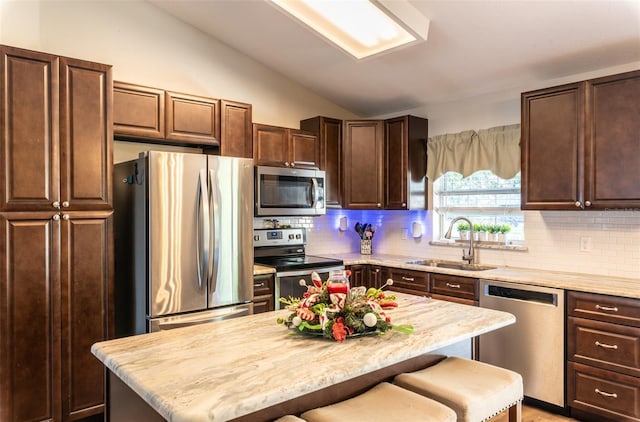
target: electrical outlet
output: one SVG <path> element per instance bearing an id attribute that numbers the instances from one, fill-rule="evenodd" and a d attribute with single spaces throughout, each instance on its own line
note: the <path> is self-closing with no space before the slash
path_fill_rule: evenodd
<path id="1" fill-rule="evenodd" d="M 581 236 L 580 239 L 580 251 L 583 252 L 588 252 L 592 250 L 592 238 L 587 236 Z"/>

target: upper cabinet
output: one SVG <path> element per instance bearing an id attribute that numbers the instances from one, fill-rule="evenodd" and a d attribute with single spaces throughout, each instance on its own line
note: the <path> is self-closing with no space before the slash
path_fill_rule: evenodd
<path id="1" fill-rule="evenodd" d="M 529 92 L 522 93 L 522 209 L 555 210 L 634 208 L 640 207 L 640 184 L 637 177 L 640 164 L 640 70 L 621 74 Z"/>
<path id="2" fill-rule="evenodd" d="M 325 171 L 325 203 L 328 208 L 340 208 L 342 205 L 342 139 L 342 120 L 319 116 L 312 118 L 300 121 L 300 128 L 307 131 L 318 133 L 319 149 L 320 154 L 319 163 L 319 168 Z"/>
<path id="3" fill-rule="evenodd" d="M 252 106 L 249 104 L 169 91 L 116 81 L 114 85 L 114 133 L 116 137 L 129 140 L 141 139 L 155 142 L 213 148 L 222 155 L 252 158 Z"/>
<path id="4" fill-rule="evenodd" d="M 110 173 L 112 165 L 111 138 L 111 67 L 94 63 L 7 47 L 3 47 L 3 81 L 0 93 L 3 103 L 0 125 L 4 130 L 0 137 L 1 154 L 0 169 L 4 182 L 0 186 L 0 211 L 4 211 L 107 210 L 111 208 L 111 180 Z"/>
<path id="5" fill-rule="evenodd" d="M 412 116 L 402 116 L 385 121 L 385 152 L 384 156 L 385 162 L 385 198 L 384 205 L 385 209 L 426 209 L 427 205 L 426 152 L 426 145 L 428 134 L 428 119 Z"/>
<path id="6" fill-rule="evenodd" d="M 354 209 L 426 209 L 427 203 L 426 162 L 426 143 L 428 135 L 428 119 L 411 116 L 403 116 L 386 120 L 361 120 L 344 122 L 343 164 L 344 178 L 344 207 Z"/>
<path id="7" fill-rule="evenodd" d="M 384 160 L 383 156 L 384 146 L 384 122 L 380 120 L 352 120 L 344 122 L 343 166 L 344 172 L 344 207 L 352 209 L 383 209 L 384 195 Z"/>
<path id="8" fill-rule="evenodd" d="M 260 165 L 286 167 L 294 167 L 319 168 L 319 149 L 318 136 L 316 133 L 303 130 L 260 124 L 253 124 L 253 131 L 254 157 L 256 165 Z"/>

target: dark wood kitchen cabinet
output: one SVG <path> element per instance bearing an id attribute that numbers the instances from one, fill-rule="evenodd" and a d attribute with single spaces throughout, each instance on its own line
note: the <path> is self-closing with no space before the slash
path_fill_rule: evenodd
<path id="1" fill-rule="evenodd" d="M 263 274 L 261 275 L 254 275 L 253 280 L 253 306 L 254 304 L 253 312 L 254 314 L 272 311 L 275 309 L 274 282 L 274 274 Z"/>
<path id="2" fill-rule="evenodd" d="M 365 264 L 357 264 L 349 266 L 345 267 L 352 272 L 349 280 L 351 287 L 363 286 L 367 288 L 378 288 L 383 284 L 382 279 L 384 272 L 381 266 Z"/>
<path id="3" fill-rule="evenodd" d="M 411 116 L 402 116 L 385 121 L 385 148 L 384 152 L 385 170 L 384 193 L 384 209 L 426 209 L 427 205 L 426 150 L 428 131 L 428 119 Z"/>
<path id="4" fill-rule="evenodd" d="M 220 145 L 220 100 L 201 96 L 165 91 L 165 127 L 167 140 L 196 145 Z"/>
<path id="5" fill-rule="evenodd" d="M 319 161 L 319 168 L 325 171 L 325 201 L 327 208 L 341 208 L 342 202 L 342 120 L 320 116 L 300 121 L 300 128 L 307 131 L 318 133 L 319 150 L 320 152 Z"/>
<path id="6" fill-rule="evenodd" d="M 428 119 L 412 116 L 402 116 L 384 121 L 372 120 L 344 121 L 343 163 L 344 177 L 344 207 L 354 209 L 426 209 L 427 202 L 426 155 L 426 143 L 428 135 Z"/>
<path id="7" fill-rule="evenodd" d="M 640 421 L 640 300 L 602 295 L 568 291 L 567 322 L 567 384 L 568 404 L 572 410 L 572 416 L 588 420 L 603 418 L 619 421 Z"/>
<path id="8" fill-rule="evenodd" d="M 393 268 L 388 268 L 384 275 L 384 280 L 391 278 L 393 280 L 393 284 L 387 289 L 399 292 L 421 296 L 427 296 L 429 292 L 429 273 L 425 272 L 405 269 Z"/>
<path id="9" fill-rule="evenodd" d="M 115 81 L 113 91 L 113 120 L 114 134 L 137 138 L 164 139 L 165 135 L 165 90 Z"/>
<path id="10" fill-rule="evenodd" d="M 320 160 L 318 136 L 317 133 L 303 130 L 253 123 L 253 130 L 254 157 L 256 165 L 261 165 L 283 167 L 295 167 L 318 168 Z"/>
<path id="11" fill-rule="evenodd" d="M 349 120 L 343 122 L 343 143 L 344 207 L 352 209 L 383 209 L 384 197 L 384 161 L 383 157 L 384 145 L 384 122 L 380 120 Z"/>
<path id="12" fill-rule="evenodd" d="M 444 300 L 454 302 L 465 304 L 473 306 L 478 306 L 479 302 L 479 279 L 445 274 L 434 273 L 430 273 L 429 276 L 430 291 L 434 299 Z"/>
<path id="13" fill-rule="evenodd" d="M 252 125 L 252 105 L 250 104 L 226 100 L 221 100 L 220 105 L 220 129 L 221 127 L 220 155 L 225 156 L 248 158 L 253 158 Z"/>
<path id="14" fill-rule="evenodd" d="M 632 208 L 640 208 L 640 184 L 636 183 L 640 161 L 640 70 L 525 93 L 521 95 L 522 103 L 522 209 L 554 209 L 558 210 Z"/>
<path id="15" fill-rule="evenodd" d="M 0 334 L 0 420 L 74 420 L 102 413 L 104 409 L 104 369 L 90 352 L 90 344 L 110 338 L 112 315 L 112 195 L 111 191 L 112 153 L 111 99 L 112 83 L 110 66 L 9 47 L 1 46 L 0 93 L 1 100 L 0 127 L 7 128 L 0 133 L 0 172 L 6 182 L 0 188 L 0 234 L 5 241 L 0 248 Z"/>

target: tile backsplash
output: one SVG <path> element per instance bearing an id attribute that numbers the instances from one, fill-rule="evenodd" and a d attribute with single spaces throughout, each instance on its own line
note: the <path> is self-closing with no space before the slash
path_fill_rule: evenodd
<path id="1" fill-rule="evenodd" d="M 634 278 L 640 278 L 640 210 L 621 211 L 525 211 L 525 245 L 528 251 L 478 249 L 479 263 L 507 266 Z M 308 232 L 307 254 L 329 254 L 352 253 L 359 251 L 359 238 L 353 227 L 357 221 L 370 223 L 378 227 L 373 240 L 373 252 L 378 253 L 460 260 L 463 248 L 428 244 L 433 238 L 431 211 L 374 211 L 328 210 L 326 215 L 317 217 L 278 218 L 280 224 L 289 224 L 296 227 L 306 227 Z M 343 215 L 347 217 L 347 229 L 344 233 L 339 230 L 340 219 Z M 418 223 L 422 233 L 421 237 L 413 238 L 413 222 Z M 255 218 L 253 227 L 270 227 L 261 219 Z"/>

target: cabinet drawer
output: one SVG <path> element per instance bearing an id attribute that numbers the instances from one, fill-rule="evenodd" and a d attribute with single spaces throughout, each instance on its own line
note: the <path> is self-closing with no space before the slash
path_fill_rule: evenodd
<path id="1" fill-rule="evenodd" d="M 434 293 L 467 299 L 475 301 L 478 300 L 478 279 L 440 274 L 431 273 L 429 276 L 430 282 L 430 291 Z"/>
<path id="2" fill-rule="evenodd" d="M 428 293 L 428 273 L 424 272 L 406 270 L 396 269 L 388 269 L 387 278 L 391 278 L 393 281 L 393 285 L 388 289 L 413 294 L 424 294 Z"/>
<path id="3" fill-rule="evenodd" d="M 269 295 L 273 295 L 274 291 L 274 276 L 271 274 L 267 274 L 265 275 L 255 275 L 253 279 L 253 286 L 254 297 L 259 296 Z"/>
<path id="4" fill-rule="evenodd" d="M 640 377 L 640 329 L 636 328 L 579 318 L 568 317 L 568 347 L 569 359 L 595 366 Z"/>
<path id="5" fill-rule="evenodd" d="M 640 327 L 640 300 L 636 299 L 616 297 L 604 295 L 575 292 L 568 292 L 568 315 L 617 323 L 636 327 Z"/>
<path id="6" fill-rule="evenodd" d="M 640 379 L 575 363 L 569 361 L 568 370 L 568 405 L 574 408 L 596 414 L 618 421 L 640 421 Z"/>

